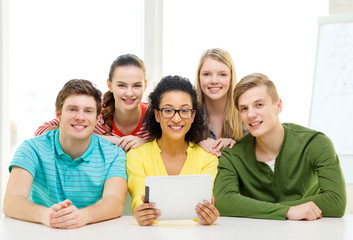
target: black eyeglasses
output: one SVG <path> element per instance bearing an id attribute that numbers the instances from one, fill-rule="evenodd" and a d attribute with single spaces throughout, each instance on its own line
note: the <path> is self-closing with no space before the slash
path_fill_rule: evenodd
<path id="1" fill-rule="evenodd" d="M 189 119 L 191 118 L 194 111 L 193 109 L 178 109 L 180 110 L 169 108 L 162 108 L 158 110 L 160 110 L 163 117 L 166 118 L 173 118 L 176 113 L 178 113 L 181 118 L 185 119 Z"/>

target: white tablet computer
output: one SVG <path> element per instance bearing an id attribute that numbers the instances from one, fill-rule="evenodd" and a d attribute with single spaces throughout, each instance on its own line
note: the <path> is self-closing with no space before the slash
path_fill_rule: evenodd
<path id="1" fill-rule="evenodd" d="M 146 177 L 145 182 L 146 191 L 145 192 L 145 202 L 152 202 L 156 204 L 156 208 L 160 210 L 161 216 L 156 220 L 166 220 L 189 219 L 197 219 L 198 217 L 195 210 L 198 203 L 203 203 L 203 199 L 211 202 L 212 192 L 213 180 L 211 175 L 179 175 L 177 176 L 150 176 Z"/>

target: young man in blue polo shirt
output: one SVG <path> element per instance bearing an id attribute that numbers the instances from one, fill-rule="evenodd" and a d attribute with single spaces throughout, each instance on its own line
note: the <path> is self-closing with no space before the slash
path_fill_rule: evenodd
<path id="1" fill-rule="evenodd" d="M 54 228 L 77 228 L 87 224 L 114 218 L 121 216 L 123 211 L 127 192 L 127 182 L 125 153 L 122 148 L 118 147 L 102 138 L 92 134 L 101 110 L 101 92 L 88 81 L 75 79 L 68 81 L 58 95 L 56 101 L 56 115 L 59 122 L 59 129 L 48 132 L 42 135 L 25 141 L 17 150 L 9 167 L 10 175 L 4 200 L 4 212 L 7 216 L 27 221 L 38 222 Z"/>

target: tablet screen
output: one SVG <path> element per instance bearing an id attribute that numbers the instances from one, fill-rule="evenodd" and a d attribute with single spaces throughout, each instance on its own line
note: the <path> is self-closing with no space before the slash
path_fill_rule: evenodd
<path id="1" fill-rule="evenodd" d="M 179 175 L 177 176 L 152 176 L 146 177 L 145 182 L 146 189 L 145 196 L 145 202 L 152 202 L 156 204 L 156 208 L 160 210 L 161 215 L 158 220 L 194 219 L 198 219 L 195 209 L 198 203 L 202 203 L 204 199 L 211 202 L 213 182 L 212 175 Z"/>

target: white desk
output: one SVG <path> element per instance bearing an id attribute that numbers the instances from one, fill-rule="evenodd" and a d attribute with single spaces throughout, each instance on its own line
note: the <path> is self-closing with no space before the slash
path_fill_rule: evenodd
<path id="1" fill-rule="evenodd" d="M 162 221 L 152 226 L 144 227 L 138 226 L 136 222 L 132 216 L 124 216 L 120 218 L 90 225 L 78 229 L 70 230 L 52 229 L 40 224 L 35 224 L 4 217 L 0 217 L 0 240 L 18 240 L 22 239 L 29 240 L 69 240 L 73 239 L 78 240 L 100 240 L 111 239 L 118 240 L 141 239 L 151 239 L 155 240 L 162 239 L 176 239 L 180 240 L 197 239 L 207 240 L 208 239 L 216 240 L 221 239 L 268 239 L 272 240 L 281 239 L 292 239 L 299 240 L 303 239 L 318 240 L 339 240 L 344 239 L 349 240 L 353 239 L 353 215 L 347 215 L 343 218 L 326 218 L 310 222 L 304 221 L 283 221 L 220 217 L 213 226 L 202 226 L 192 220 L 174 221 Z"/>

